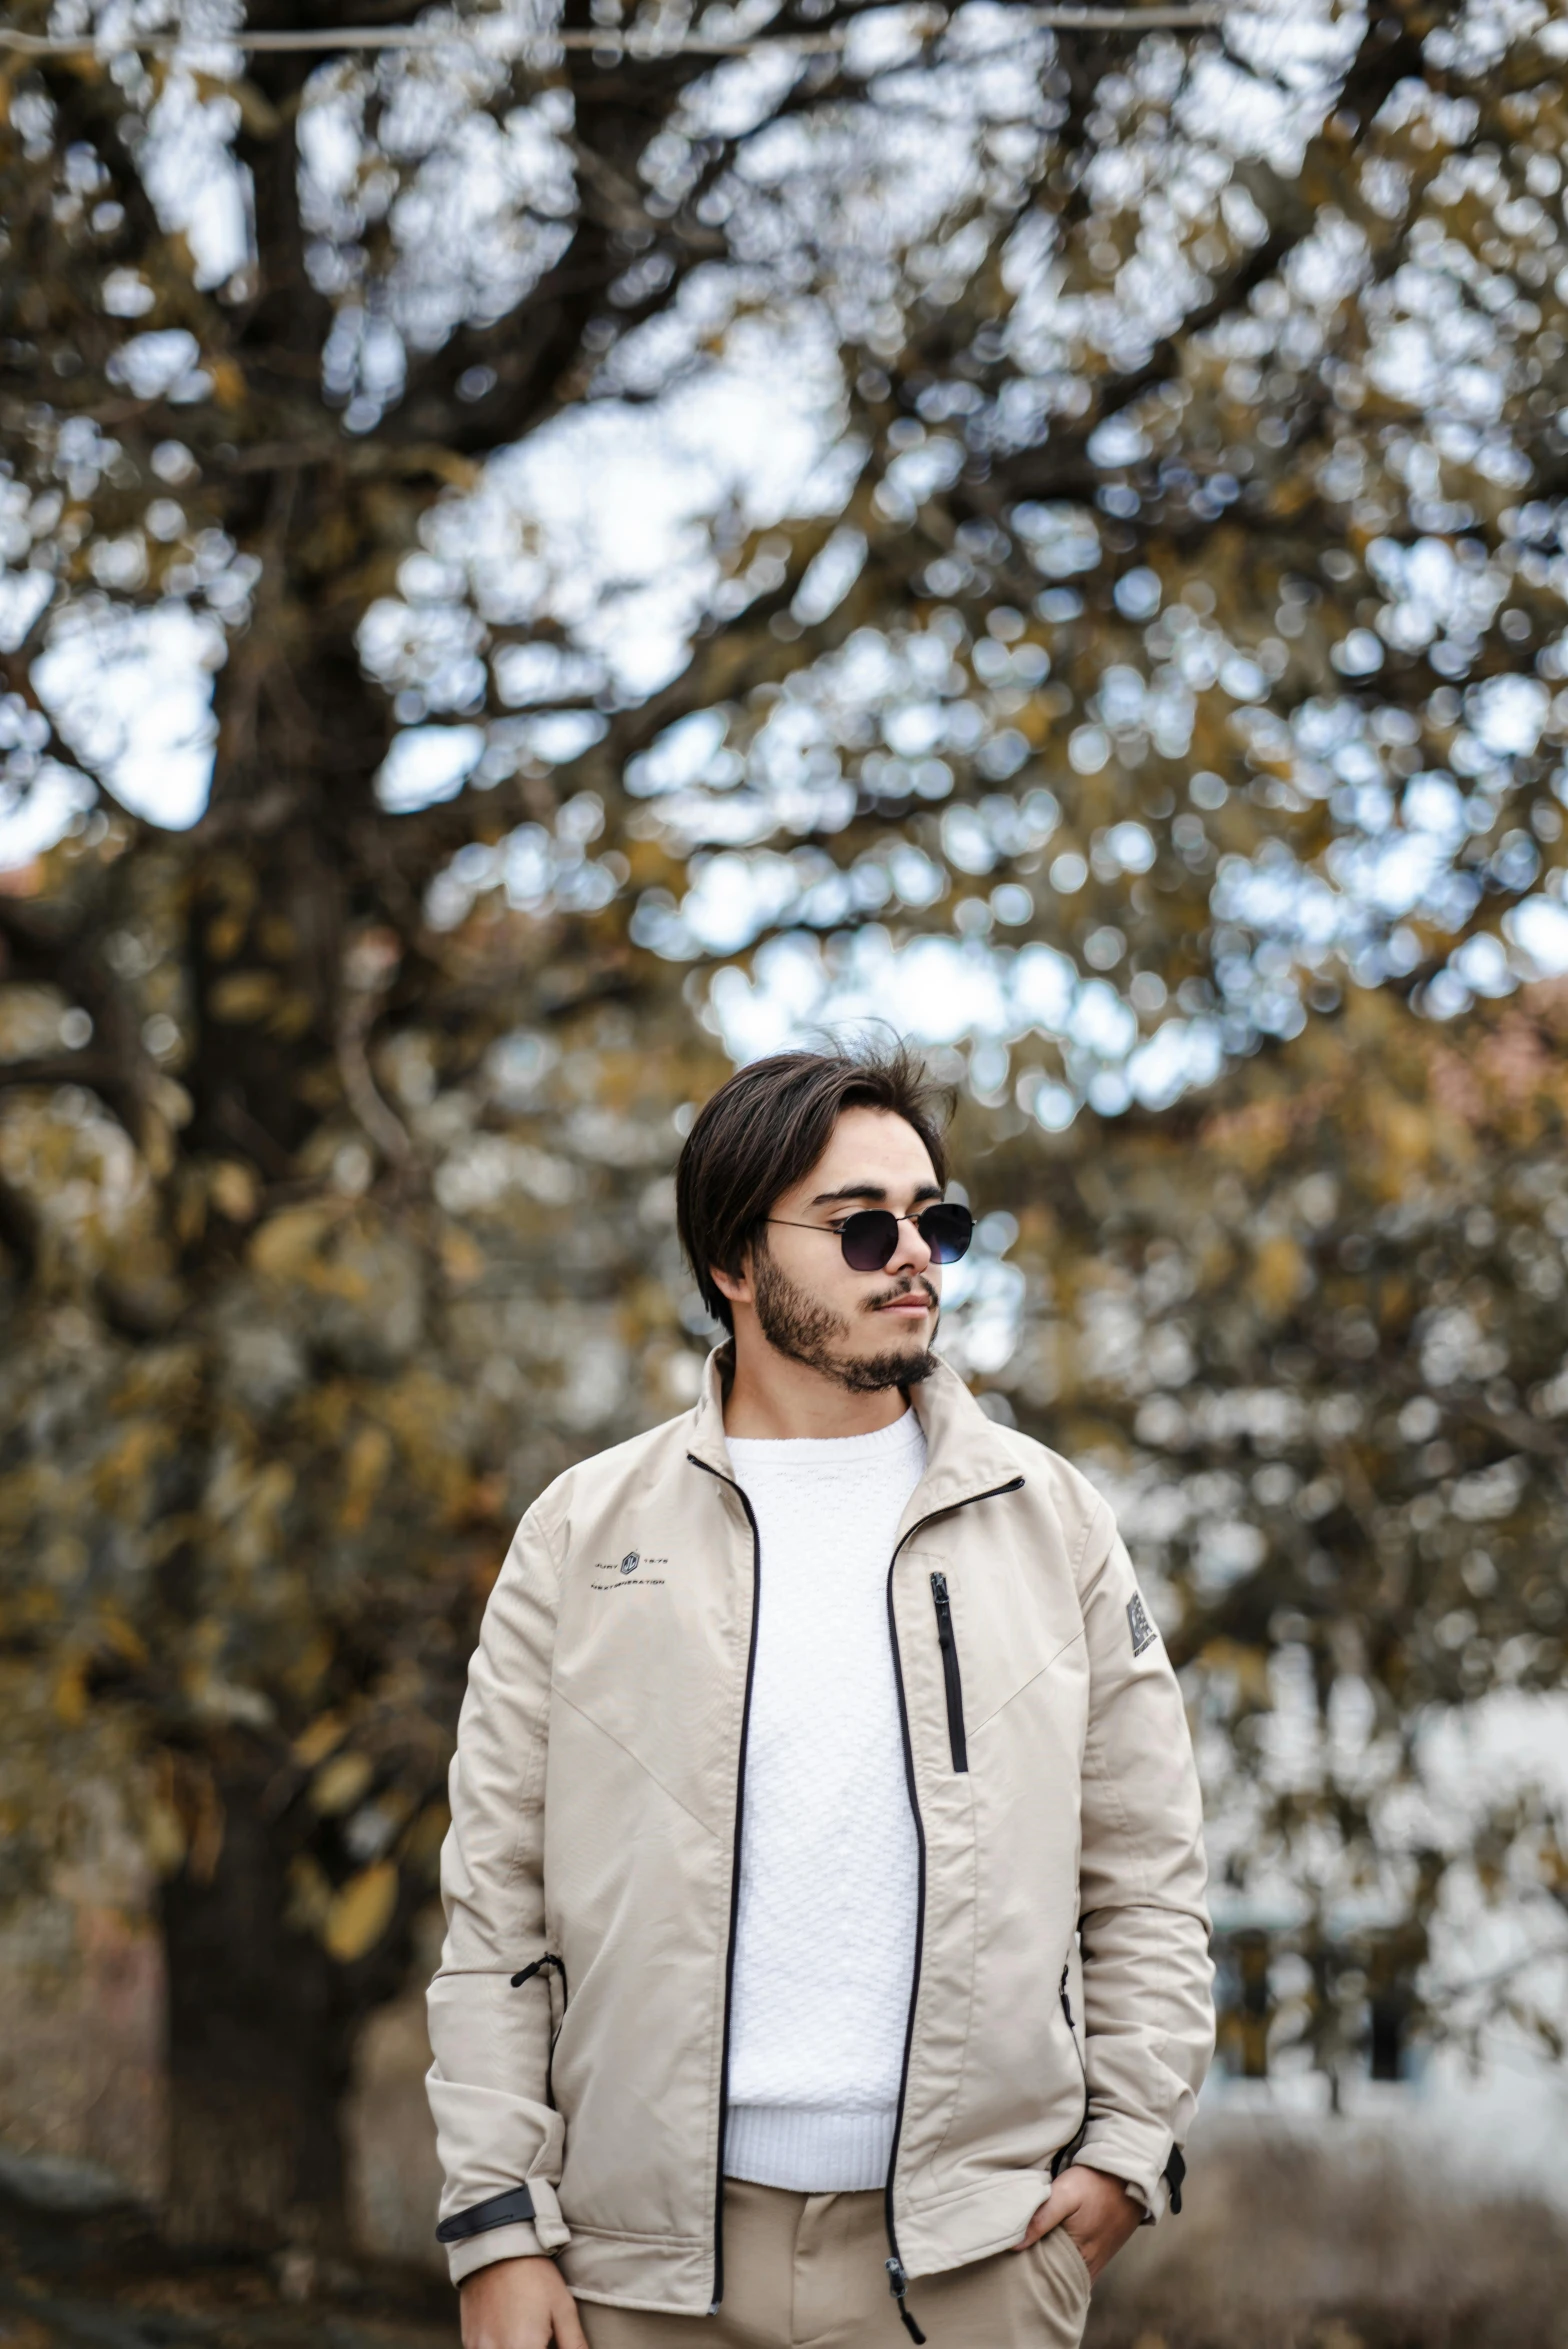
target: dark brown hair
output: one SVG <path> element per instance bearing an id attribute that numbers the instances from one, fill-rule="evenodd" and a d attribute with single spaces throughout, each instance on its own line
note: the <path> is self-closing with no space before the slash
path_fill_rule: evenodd
<path id="1" fill-rule="evenodd" d="M 733 1331 L 732 1309 L 711 1278 L 712 1265 L 738 1275 L 746 1251 L 759 1241 L 772 1205 L 820 1160 L 841 1113 L 856 1106 L 890 1112 L 905 1120 L 925 1144 L 939 1185 L 947 1182 L 945 1126 L 952 1109 L 952 1093 L 935 1082 L 919 1057 L 900 1039 L 887 1046 L 780 1053 L 741 1068 L 703 1106 L 681 1151 L 675 1175 L 679 1234 L 708 1312 Z"/>

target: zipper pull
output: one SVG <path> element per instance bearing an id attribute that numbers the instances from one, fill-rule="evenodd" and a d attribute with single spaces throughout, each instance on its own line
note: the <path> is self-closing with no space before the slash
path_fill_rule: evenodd
<path id="1" fill-rule="evenodd" d="M 1075 2028 L 1068 1990 L 1069 1966 L 1064 1964 L 1061 1975 L 1059 1987 L 1059 1997 L 1069 2029 Z"/>
<path id="2" fill-rule="evenodd" d="M 514 1988 L 520 1987 L 533 1978 L 542 1976 L 551 1971 L 559 1974 L 565 1995 L 566 1981 L 564 1963 L 560 1958 L 552 1953 L 547 1953 L 510 1977 L 510 1986 Z"/>
<path id="3" fill-rule="evenodd" d="M 935 1571 L 930 1578 L 937 1623 L 939 1645 L 946 1656 L 954 1651 L 954 1641 L 950 1601 L 945 1575 Z"/>
<path id="4" fill-rule="evenodd" d="M 897 2304 L 900 2319 L 913 2342 L 923 2345 L 927 2338 L 908 2309 L 905 2300 L 908 2284 L 906 2273 L 897 2257 L 889 2257 L 885 2262 L 890 2281 L 890 2291 Z"/>

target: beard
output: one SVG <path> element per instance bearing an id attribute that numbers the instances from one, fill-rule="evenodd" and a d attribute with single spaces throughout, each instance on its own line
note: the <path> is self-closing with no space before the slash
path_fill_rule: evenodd
<path id="1" fill-rule="evenodd" d="M 755 1253 L 752 1266 L 755 1309 L 764 1338 L 781 1354 L 826 1376 L 849 1392 L 866 1393 L 919 1383 L 934 1373 L 938 1359 L 927 1346 L 890 1348 L 872 1355 L 855 1354 L 850 1345 L 854 1321 L 813 1299 L 793 1283 L 762 1246 Z M 866 1302 L 861 1311 L 873 1311 L 896 1296 L 922 1291 L 936 1310 L 937 1298 L 924 1279 L 903 1283 Z"/>

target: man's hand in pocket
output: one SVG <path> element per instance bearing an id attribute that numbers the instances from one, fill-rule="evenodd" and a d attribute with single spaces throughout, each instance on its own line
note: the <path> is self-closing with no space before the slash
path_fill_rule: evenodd
<path id="1" fill-rule="evenodd" d="M 1060 2225 L 1064 2227 L 1095 2280 L 1142 2222 L 1142 2208 L 1118 2179 L 1090 2167 L 1074 2165 L 1064 2170 L 1054 2183 L 1049 2199 L 1038 2208 L 1018 2249 L 1026 2248 Z"/>

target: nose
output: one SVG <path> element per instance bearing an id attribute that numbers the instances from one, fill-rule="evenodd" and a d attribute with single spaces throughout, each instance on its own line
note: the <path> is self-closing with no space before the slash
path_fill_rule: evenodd
<path id="1" fill-rule="evenodd" d="M 925 1275 L 932 1262 L 932 1252 L 911 1215 L 898 1220 L 898 1241 L 893 1255 L 885 1269 L 890 1274 L 907 1273 L 913 1275 Z"/>

